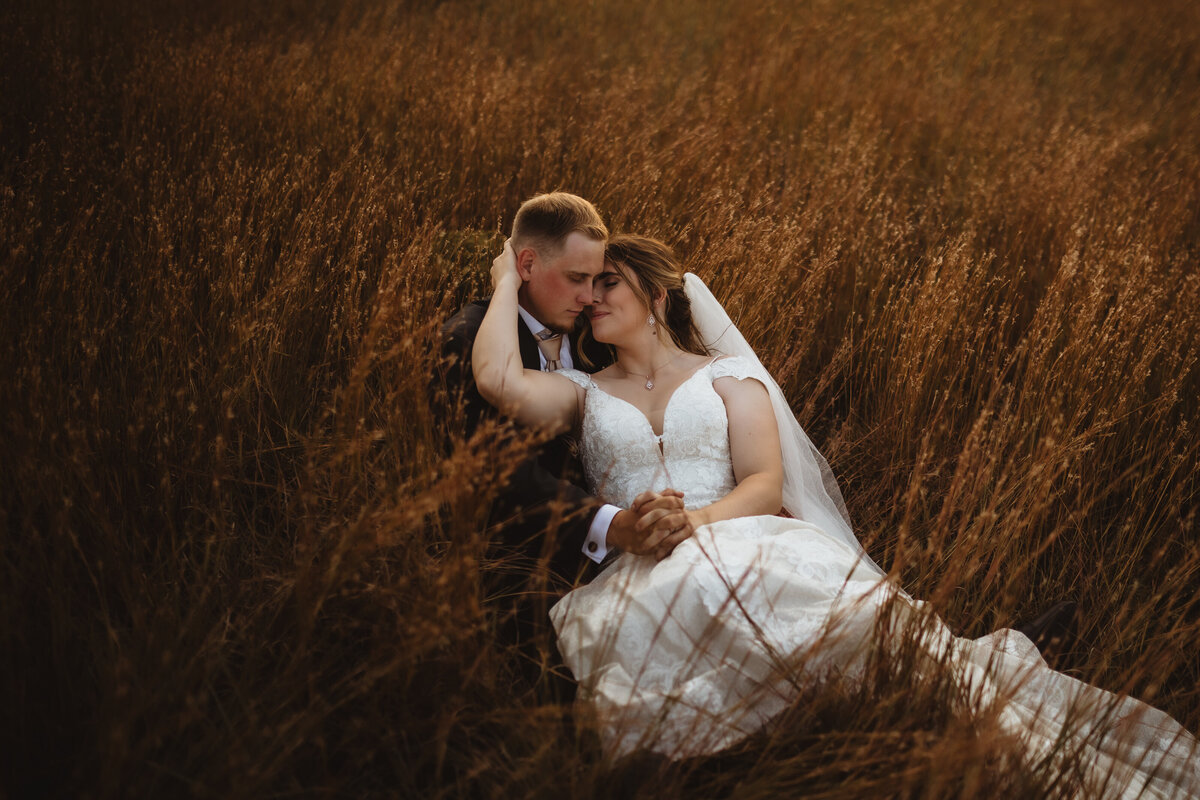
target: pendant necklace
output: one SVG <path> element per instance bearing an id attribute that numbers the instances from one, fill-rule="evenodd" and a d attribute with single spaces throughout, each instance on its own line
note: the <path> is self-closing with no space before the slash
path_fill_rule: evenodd
<path id="1" fill-rule="evenodd" d="M 650 375 L 635 373 L 627 369 L 622 364 L 622 369 L 629 375 L 645 378 L 644 388 L 648 391 L 652 390 L 655 385 L 653 376 L 660 370 L 671 364 L 683 355 L 683 350 L 674 357 L 662 365 L 653 369 Z"/>

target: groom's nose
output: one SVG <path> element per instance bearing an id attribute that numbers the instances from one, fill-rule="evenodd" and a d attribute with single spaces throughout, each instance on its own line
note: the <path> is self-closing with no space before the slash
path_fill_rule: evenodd
<path id="1" fill-rule="evenodd" d="M 581 286 L 576 298 L 576 302 L 582 305 L 591 305 L 594 301 L 594 281 L 584 281 L 583 285 Z"/>

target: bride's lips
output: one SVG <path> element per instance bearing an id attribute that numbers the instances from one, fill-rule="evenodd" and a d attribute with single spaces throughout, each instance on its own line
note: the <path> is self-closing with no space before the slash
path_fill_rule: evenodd
<path id="1" fill-rule="evenodd" d="M 587 313 L 589 317 L 593 322 L 598 319 L 609 315 L 609 312 L 595 311 L 591 311 Z"/>

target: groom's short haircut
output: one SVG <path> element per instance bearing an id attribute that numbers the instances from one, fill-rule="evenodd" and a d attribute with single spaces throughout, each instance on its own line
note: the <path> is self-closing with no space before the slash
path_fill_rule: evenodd
<path id="1" fill-rule="evenodd" d="M 596 209 L 589 201 L 571 193 L 556 191 L 535 196 L 525 201 L 518 210 L 513 223 L 512 239 L 515 247 L 529 246 L 555 251 L 571 233 L 580 232 L 592 240 L 605 241 L 609 235 L 608 230 Z"/>

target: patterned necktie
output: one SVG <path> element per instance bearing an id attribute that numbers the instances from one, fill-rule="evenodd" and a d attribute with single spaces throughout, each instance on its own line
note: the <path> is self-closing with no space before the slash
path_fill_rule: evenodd
<path id="1" fill-rule="evenodd" d="M 538 346 L 546 361 L 545 371 L 552 372 L 560 368 L 561 346 L 562 335 L 546 329 L 536 335 Z"/>

